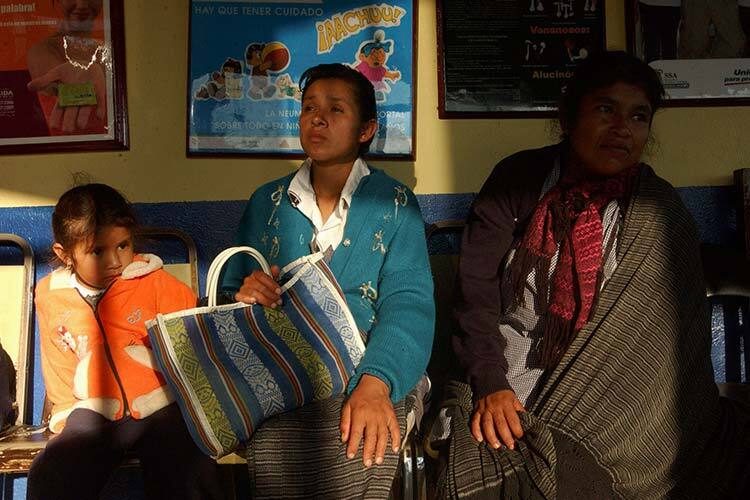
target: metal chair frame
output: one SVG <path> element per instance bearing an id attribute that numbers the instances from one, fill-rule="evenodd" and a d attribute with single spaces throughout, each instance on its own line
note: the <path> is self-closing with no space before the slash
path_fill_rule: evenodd
<path id="1" fill-rule="evenodd" d="M 26 240 L 18 235 L 7 233 L 0 233 L 0 246 L 15 247 L 21 251 L 23 258 L 23 264 L 24 268 L 21 312 L 21 329 L 19 333 L 19 349 L 14 360 L 17 366 L 16 387 L 16 399 L 18 407 L 18 415 L 17 424 L 27 423 L 30 419 L 30 405 L 27 404 L 30 372 L 30 364 L 28 360 L 34 334 L 33 311 L 33 294 L 35 269 L 34 264 L 34 254 L 32 248 Z"/>
<path id="2" fill-rule="evenodd" d="M 18 415 L 14 426 L 0 437 L 0 443 L 17 429 L 24 429 L 31 420 L 31 406 L 29 402 L 29 393 L 31 373 L 31 364 L 29 360 L 29 355 L 32 351 L 32 343 L 34 335 L 33 309 L 33 294 L 35 273 L 34 254 L 30 244 L 23 238 L 17 235 L 8 233 L 0 233 L 0 247 L 13 247 L 19 249 L 23 258 L 23 267 L 22 290 L 20 318 L 20 329 L 18 333 L 18 352 L 11 353 L 16 371 L 16 403 L 18 410 Z M 13 486 L 12 478 L 16 473 L 14 450 L 2 448 L 0 452 L 0 498 L 11 498 Z"/>

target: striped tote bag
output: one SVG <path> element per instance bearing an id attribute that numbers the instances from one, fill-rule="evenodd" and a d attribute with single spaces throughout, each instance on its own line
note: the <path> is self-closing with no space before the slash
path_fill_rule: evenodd
<path id="1" fill-rule="evenodd" d="M 220 271 L 229 258 L 240 251 L 256 258 L 264 271 L 270 274 L 270 269 L 262 254 L 250 247 L 233 247 L 219 254 L 209 268 L 207 279 L 208 306 L 160 315 L 146 324 L 157 364 L 176 398 L 188 428 L 198 446 L 208 455 L 217 458 L 232 452 L 249 439 L 256 428 L 268 417 L 297 408 L 307 403 L 342 394 L 364 352 L 365 345 L 340 288 L 320 253 L 300 258 L 281 269 L 280 277 L 283 305 L 276 309 L 241 303 L 217 306 L 216 299 Z"/>

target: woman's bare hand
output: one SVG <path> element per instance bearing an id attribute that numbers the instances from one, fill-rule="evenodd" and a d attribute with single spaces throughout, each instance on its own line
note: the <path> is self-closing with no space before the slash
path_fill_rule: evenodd
<path id="1" fill-rule="evenodd" d="M 512 390 L 501 390 L 490 394 L 477 401 L 470 423 L 472 435 L 479 442 L 485 441 L 494 448 L 500 448 L 501 443 L 511 449 L 515 447 L 514 439 L 520 439 L 523 435 L 523 431 L 518 413 L 526 411 Z"/>
<path id="2" fill-rule="evenodd" d="M 242 286 L 235 295 L 235 301 L 251 304 L 259 304 L 268 307 L 275 308 L 281 305 L 281 288 L 277 282 L 280 270 L 279 267 L 275 265 L 271 267 L 271 274 L 270 276 L 262 271 L 256 270 L 248 276 L 244 278 Z"/>
<path id="3" fill-rule="evenodd" d="M 389 435 L 393 452 L 397 452 L 400 444 L 400 431 L 397 417 L 390 399 L 388 386 L 377 377 L 365 373 L 343 406 L 340 423 L 341 436 L 342 442 L 347 444 L 347 458 L 354 458 L 361 440 L 364 439 L 362 460 L 366 468 L 374 464 L 382 464 Z"/>

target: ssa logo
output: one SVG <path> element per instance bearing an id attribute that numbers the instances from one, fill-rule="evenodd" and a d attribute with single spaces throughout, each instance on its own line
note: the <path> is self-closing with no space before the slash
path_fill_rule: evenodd
<path id="1" fill-rule="evenodd" d="M 661 69 L 657 69 L 657 73 L 658 73 L 661 79 L 665 89 L 686 89 L 690 87 L 689 81 L 679 79 L 677 73 L 673 72 L 665 71 Z"/>

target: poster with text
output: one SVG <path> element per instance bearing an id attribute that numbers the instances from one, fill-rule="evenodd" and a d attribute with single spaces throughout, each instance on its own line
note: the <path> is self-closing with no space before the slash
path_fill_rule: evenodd
<path id="1" fill-rule="evenodd" d="M 244 154 L 270 156 L 303 154 L 299 139 L 300 77 L 307 68 L 324 63 L 344 63 L 364 74 L 373 83 L 378 109 L 378 131 L 370 149 L 370 155 L 394 158 L 413 158 L 415 58 L 414 47 L 416 15 L 415 2 L 398 0 L 378 2 L 334 0 L 260 1 L 255 0 L 209 1 L 190 1 L 190 37 L 188 101 L 188 132 L 187 149 L 189 155 Z"/>
<path id="2" fill-rule="evenodd" d="M 555 111 L 563 82 L 570 77 L 576 64 L 592 53 L 605 47 L 604 0 L 599 0 L 438 0 L 439 53 L 438 57 L 440 118 L 475 118 L 505 116 L 547 116 Z"/>
<path id="3" fill-rule="evenodd" d="M 127 148 L 127 122 L 125 101 L 122 1 L 98 0 L 59 0 L 15 1 L 0 0 L 0 153 L 13 152 L 31 153 L 57 150 L 122 149 Z"/>

